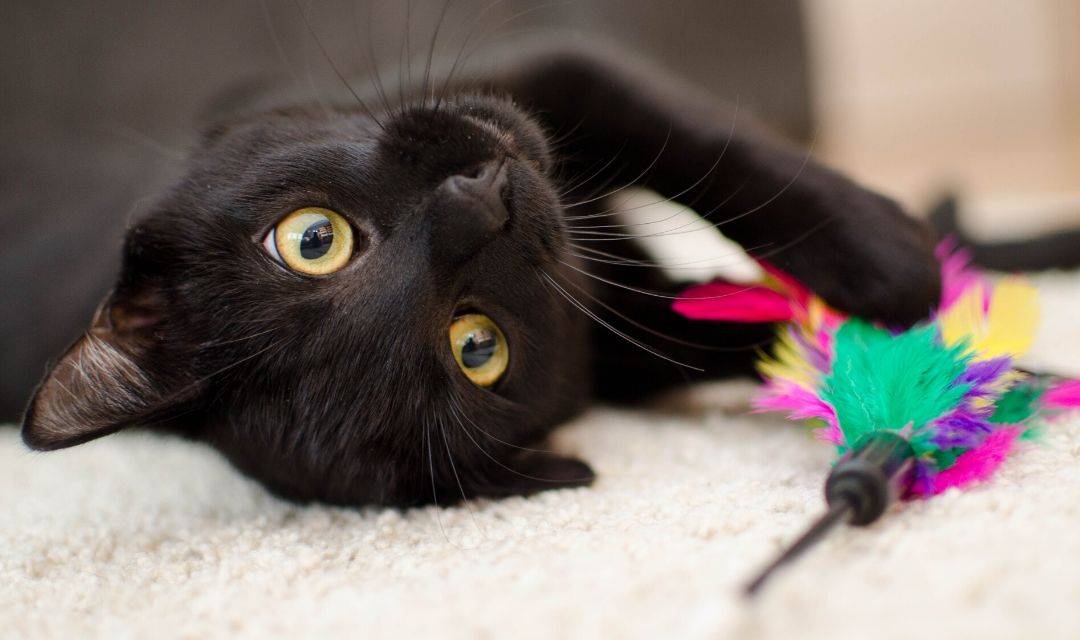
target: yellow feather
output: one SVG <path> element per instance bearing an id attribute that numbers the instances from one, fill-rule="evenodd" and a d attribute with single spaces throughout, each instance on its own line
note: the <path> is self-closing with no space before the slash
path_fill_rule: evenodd
<path id="1" fill-rule="evenodd" d="M 970 288 L 954 301 L 952 305 L 939 314 L 938 319 L 943 340 L 947 346 L 954 346 L 965 340 L 971 342 L 984 331 L 985 317 L 983 311 L 985 293 L 981 285 Z"/>
<path id="2" fill-rule="evenodd" d="M 775 345 L 772 356 L 763 358 L 758 365 L 758 371 L 768 378 L 787 380 L 809 389 L 813 389 L 816 384 L 817 373 L 808 363 L 802 346 L 786 332 L 782 332 Z"/>
<path id="3" fill-rule="evenodd" d="M 1036 289 L 1019 278 L 1009 277 L 998 282 L 990 294 L 990 304 L 988 312 L 984 314 L 986 291 L 983 287 L 974 287 L 961 296 L 956 302 L 939 317 L 943 340 L 950 346 L 968 340 L 968 351 L 978 360 L 985 360 L 1006 355 L 1019 356 L 1026 352 L 1033 342 L 1040 315 Z"/>

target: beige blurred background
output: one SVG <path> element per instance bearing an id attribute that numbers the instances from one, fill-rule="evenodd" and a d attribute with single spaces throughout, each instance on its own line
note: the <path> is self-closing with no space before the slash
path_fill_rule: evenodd
<path id="1" fill-rule="evenodd" d="M 984 237 L 1006 237 L 1080 223 L 1080 1 L 1064 0 L 807 0 L 804 5 L 808 28 L 813 99 L 819 122 L 815 150 L 827 161 L 908 204 L 912 211 L 922 211 L 945 189 L 958 189 L 967 203 L 961 213 L 974 223 L 971 230 Z"/>

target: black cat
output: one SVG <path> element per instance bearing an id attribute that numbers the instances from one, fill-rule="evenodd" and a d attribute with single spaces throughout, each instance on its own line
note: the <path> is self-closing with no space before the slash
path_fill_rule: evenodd
<path id="1" fill-rule="evenodd" d="M 423 83 L 396 105 L 379 91 L 340 105 L 279 108 L 232 118 L 207 131 L 184 176 L 127 235 L 122 274 L 83 339 L 74 344 L 39 385 L 22 424 L 26 444 L 44 450 L 72 446 L 133 425 L 153 426 L 207 442 L 279 495 L 296 500 L 404 505 L 586 485 L 594 475 L 584 462 L 529 448 L 592 401 L 632 401 L 681 383 L 748 371 L 756 347 L 768 342 L 771 329 L 687 321 L 669 309 L 681 285 L 648 267 L 632 233 L 607 211 L 603 194 L 627 185 L 641 185 L 698 210 L 732 238 L 796 276 L 841 310 L 904 325 L 927 315 L 940 293 L 929 235 L 889 200 L 868 191 L 765 134 L 746 118 L 624 55 L 562 47 L 537 50 L 489 77 Z"/>

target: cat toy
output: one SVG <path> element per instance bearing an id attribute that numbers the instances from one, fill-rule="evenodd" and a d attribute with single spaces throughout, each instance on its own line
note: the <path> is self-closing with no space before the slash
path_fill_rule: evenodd
<path id="1" fill-rule="evenodd" d="M 943 294 L 940 306 L 929 319 L 907 329 L 885 327 L 839 313 L 786 274 L 762 262 L 766 276 L 762 284 L 748 286 L 719 280 L 687 289 L 674 304 L 674 311 L 693 320 L 782 323 L 772 355 L 764 356 L 757 365 L 766 382 L 752 402 L 755 412 L 785 412 L 789 419 L 814 423 L 816 437 L 835 446 L 839 457 L 825 482 L 826 513 L 745 588 L 748 595 L 754 595 L 776 569 L 794 559 L 841 522 L 865 526 L 877 520 L 894 501 L 924 498 L 989 479 L 1022 441 L 1033 439 L 1046 412 L 1080 407 L 1080 381 L 1051 379 L 1017 369 L 1016 360 L 1031 346 L 1039 319 L 1036 289 L 1019 277 L 1005 277 L 995 281 L 971 267 L 969 255 L 946 240 L 936 250 L 942 269 Z"/>

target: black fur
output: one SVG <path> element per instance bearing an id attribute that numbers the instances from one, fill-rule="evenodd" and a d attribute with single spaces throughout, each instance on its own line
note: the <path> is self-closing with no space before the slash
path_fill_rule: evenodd
<path id="1" fill-rule="evenodd" d="M 925 316 L 940 295 L 928 234 L 892 202 L 863 189 L 761 131 L 744 113 L 736 113 L 623 56 L 561 47 L 533 52 L 495 74 L 452 82 L 442 90 L 369 112 L 373 102 L 272 110 L 234 118 L 211 129 L 190 160 L 187 173 L 127 235 L 122 275 L 91 329 L 42 382 L 24 420 L 23 437 L 34 449 L 60 449 L 134 424 L 148 424 L 207 442 L 277 494 L 296 500 L 402 505 L 534 492 L 548 488 L 589 484 L 593 473 L 581 461 L 528 449 L 594 400 L 628 401 L 690 381 L 748 371 L 755 347 L 766 343 L 772 329 L 686 321 L 670 311 L 670 299 L 682 286 L 652 269 L 582 260 L 571 243 L 636 260 L 642 251 L 612 223 L 598 194 L 630 183 L 645 186 L 703 213 L 732 238 L 795 275 L 843 310 L 903 325 Z M 345 216 L 365 242 L 351 264 L 328 277 L 304 277 L 279 266 L 259 246 L 264 234 L 286 213 L 303 206 L 325 206 Z M 440 186 L 455 175 L 472 175 L 494 162 L 506 166 L 509 221 L 503 231 L 465 255 L 450 242 Z M 447 329 L 456 313 L 477 309 L 497 320 L 511 345 L 510 369 L 491 390 L 474 386 L 459 371 L 448 348 Z M 696 371 L 659 358 L 588 318 L 568 297 L 645 343 Z M 596 277 L 657 294 L 647 295 L 604 283 Z"/>

